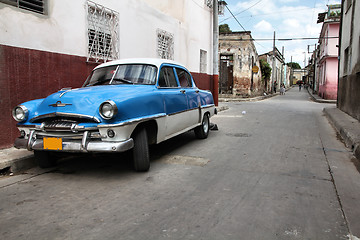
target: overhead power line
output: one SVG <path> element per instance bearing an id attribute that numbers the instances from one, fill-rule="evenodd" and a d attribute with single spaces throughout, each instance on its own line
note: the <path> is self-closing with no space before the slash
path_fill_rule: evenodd
<path id="1" fill-rule="evenodd" d="M 276 15 L 277 15 L 281 13 L 286 14 L 291 14 L 292 12 L 307 11 L 311 10 L 312 8 L 302 8 L 300 9 L 293 10 L 281 11 L 269 13 L 258 14 L 254 14 L 238 17 L 239 18 L 250 18 L 258 16 Z M 228 17 L 224 19 L 219 22 L 220 23 L 224 22 L 229 19 L 233 17 Z M 234 14 L 235 16 L 238 14 Z M 313 8 L 313 9 L 317 9 L 315 8 Z"/>
<path id="2" fill-rule="evenodd" d="M 228 7 L 229 6 L 225 5 L 227 9 L 230 13 L 232 16 L 241 27 L 244 31 L 247 31 L 241 24 L 237 19 L 235 16 Z M 257 42 L 252 38 L 250 39 L 255 41 L 254 42 L 258 44 L 260 46 L 264 48 L 267 48 L 265 47 L 259 43 Z"/>
<path id="3" fill-rule="evenodd" d="M 328 39 L 336 39 L 340 37 L 300 37 L 296 38 L 278 38 L 274 40 L 281 41 L 288 41 L 305 40 L 311 40 Z M 256 39 L 252 39 L 249 40 L 257 41 L 273 41 L 274 39 L 274 38 Z M 220 40 L 235 41 L 250 41 L 248 40 L 250 39 L 221 39 L 220 37 Z"/>
<path id="4" fill-rule="evenodd" d="M 254 4 L 246 9 L 243 9 L 245 10 L 238 12 L 240 13 L 233 14 L 231 13 L 234 18 L 236 18 L 234 17 L 242 13 L 255 6 L 263 0 L 260 0 Z M 228 17 L 228 18 L 222 20 L 220 23 L 227 20 L 231 18 L 232 17 Z"/>
<path id="5" fill-rule="evenodd" d="M 225 5 L 228 10 L 232 16 L 241 27 L 245 32 L 246 30 L 245 29 L 237 19 L 235 16 L 230 10 L 227 5 Z"/>

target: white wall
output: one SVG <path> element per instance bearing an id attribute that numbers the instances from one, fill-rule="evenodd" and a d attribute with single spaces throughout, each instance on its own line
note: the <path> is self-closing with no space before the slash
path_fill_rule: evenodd
<path id="1" fill-rule="evenodd" d="M 212 11 L 205 5 L 203 0 L 186 0 L 182 1 L 164 0 L 92 0 L 119 13 L 119 20 L 120 58 L 139 57 L 157 57 L 157 29 L 161 29 L 174 34 L 174 60 L 182 63 L 188 67 L 190 71 L 199 72 L 200 64 L 200 49 L 207 51 L 207 71 L 209 75 L 212 71 Z M 0 44 L 79 56 L 87 56 L 87 26 L 85 0 L 49 0 L 48 15 L 35 14 L 0 2 Z"/>
<path id="2" fill-rule="evenodd" d="M 86 56 L 86 34 L 85 27 L 86 25 L 84 1 L 60 0 L 49 1 L 48 15 L 43 15 L 24 10 L 2 3 L 0 3 L 0 44 L 19 47 L 68 54 Z"/>
<path id="3" fill-rule="evenodd" d="M 346 11 L 346 7 L 344 7 L 344 11 L 345 11 L 342 15 L 342 28 L 341 45 L 340 68 L 339 76 L 343 76 L 351 73 L 358 63 L 360 56 L 359 50 L 360 46 L 360 28 L 357 26 L 360 21 L 360 2 L 355 2 L 354 16 L 352 14 L 354 3 L 348 11 Z M 350 59 L 349 60 L 351 64 L 347 74 L 344 74 L 344 59 L 345 61 L 344 53 L 346 48 L 350 46 L 350 38 L 351 26 L 352 16 L 354 17 L 353 21 L 354 24 L 352 42 L 351 47 L 351 51 L 349 54 Z"/>

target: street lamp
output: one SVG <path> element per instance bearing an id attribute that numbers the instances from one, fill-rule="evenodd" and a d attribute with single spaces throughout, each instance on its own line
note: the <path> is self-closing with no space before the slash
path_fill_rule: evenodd
<path id="1" fill-rule="evenodd" d="M 226 1 L 221 0 L 219 1 L 218 2 L 218 14 L 220 15 L 224 15 L 225 9 L 225 8 L 227 5 Z"/>

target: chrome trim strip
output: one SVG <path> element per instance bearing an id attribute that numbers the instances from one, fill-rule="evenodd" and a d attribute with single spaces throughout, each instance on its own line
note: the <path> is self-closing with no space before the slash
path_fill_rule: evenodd
<path id="1" fill-rule="evenodd" d="M 34 136 L 35 130 L 31 130 L 29 134 L 29 136 L 27 140 L 27 147 L 26 145 L 27 150 L 31 151 L 32 149 L 33 142 L 34 140 Z"/>
<path id="2" fill-rule="evenodd" d="M 31 119 L 30 122 L 34 122 L 34 121 L 46 118 L 59 116 L 62 117 L 69 117 L 80 118 L 92 120 L 96 122 L 96 123 L 100 123 L 101 121 L 97 118 L 93 116 L 85 115 L 81 114 L 69 113 L 57 112 L 53 112 L 55 113 L 51 113 L 38 116 Z"/>
<path id="3" fill-rule="evenodd" d="M 17 124 L 16 127 L 21 128 L 36 128 L 37 125 L 25 125 Z"/>
<path id="4" fill-rule="evenodd" d="M 66 91 L 60 94 L 59 98 L 60 98 L 65 94 L 68 92 L 72 91 L 71 87 L 70 89 L 68 89 L 64 88 L 66 89 L 62 89 L 59 91 L 63 90 L 67 90 Z"/>
<path id="5" fill-rule="evenodd" d="M 207 108 L 213 107 L 216 105 L 214 104 L 207 104 L 209 105 L 205 105 L 201 106 L 202 109 Z"/>
<path id="6" fill-rule="evenodd" d="M 81 146 L 81 150 L 86 150 L 87 140 L 88 142 L 89 132 L 87 131 L 85 131 L 82 138 Z"/>
<path id="7" fill-rule="evenodd" d="M 168 116 L 172 116 L 178 114 L 190 111 L 196 110 L 200 107 L 194 107 L 196 108 L 188 109 L 174 113 L 168 114 Z"/>
<path id="8" fill-rule="evenodd" d="M 116 124 L 110 124 L 102 125 L 98 125 L 98 128 L 105 128 L 116 127 L 123 126 L 140 122 L 151 120 L 159 118 L 166 116 L 165 112 L 164 113 L 158 114 L 146 117 L 141 118 L 137 118 L 129 120 L 130 121 L 123 122 Z"/>

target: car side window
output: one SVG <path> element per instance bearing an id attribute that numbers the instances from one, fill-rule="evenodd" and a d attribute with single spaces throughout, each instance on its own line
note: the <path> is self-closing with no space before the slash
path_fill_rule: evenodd
<path id="1" fill-rule="evenodd" d="M 173 69 L 172 67 L 162 67 L 160 71 L 158 86 L 159 84 L 159 87 L 178 87 Z"/>
<path id="2" fill-rule="evenodd" d="M 192 83 L 190 74 L 186 71 L 182 69 L 176 68 L 176 71 L 181 87 L 192 87 Z"/>

